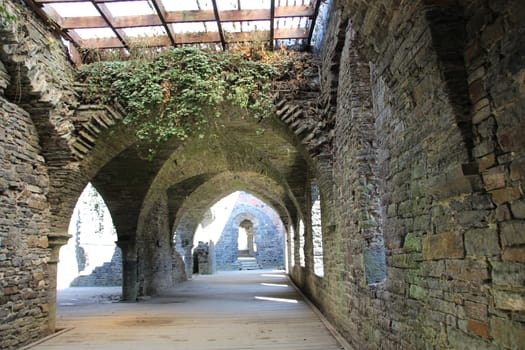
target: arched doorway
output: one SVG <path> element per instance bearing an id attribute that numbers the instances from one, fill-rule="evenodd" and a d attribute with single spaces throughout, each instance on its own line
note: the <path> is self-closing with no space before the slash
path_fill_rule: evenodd
<path id="1" fill-rule="evenodd" d="M 238 257 L 254 257 L 255 255 L 256 247 L 254 239 L 254 227 L 253 223 L 249 220 L 245 220 L 240 223 L 238 231 Z"/>

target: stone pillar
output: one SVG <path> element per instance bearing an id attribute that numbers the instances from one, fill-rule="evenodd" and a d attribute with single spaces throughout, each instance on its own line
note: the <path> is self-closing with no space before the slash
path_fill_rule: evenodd
<path id="1" fill-rule="evenodd" d="M 50 257 L 48 261 L 48 279 L 49 283 L 48 294 L 48 329 L 50 334 L 55 333 L 56 325 L 56 314 L 57 282 L 57 265 L 59 261 L 59 253 L 61 246 L 66 244 L 71 236 L 67 234 L 61 235 L 48 235 L 48 246 L 51 250 Z"/>
<path id="2" fill-rule="evenodd" d="M 254 239 L 253 227 L 249 228 L 251 229 L 247 229 L 247 236 L 248 250 L 248 254 L 250 257 L 254 257 L 255 256 L 255 252 Z"/>
<path id="3" fill-rule="evenodd" d="M 122 301 L 136 302 L 138 295 L 138 266 L 137 243 L 135 240 L 121 240 L 115 242 L 122 252 Z"/>
<path id="4" fill-rule="evenodd" d="M 185 255 L 184 256 L 185 267 L 187 278 L 190 279 L 192 278 L 193 270 L 193 264 L 192 245 L 186 245 L 188 246 L 184 246 Z"/>

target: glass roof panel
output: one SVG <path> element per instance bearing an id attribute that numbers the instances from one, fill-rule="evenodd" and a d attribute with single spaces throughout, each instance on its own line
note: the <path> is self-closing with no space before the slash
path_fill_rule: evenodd
<path id="1" fill-rule="evenodd" d="M 79 36 L 82 39 L 88 39 L 105 38 L 109 38 L 116 37 L 116 34 L 109 28 L 93 28 L 91 29 L 75 29 L 75 31 Z"/>
<path id="2" fill-rule="evenodd" d="M 209 10 L 213 9 L 213 6 L 211 0 L 186 0 L 182 1 L 178 0 L 160 0 L 166 11 L 171 12 L 183 11 L 200 10 Z"/>
<path id="3" fill-rule="evenodd" d="M 314 6 L 315 4 L 315 0 L 276 0 L 275 4 L 276 8 L 278 5 L 279 7 L 283 6 Z"/>
<path id="4" fill-rule="evenodd" d="M 239 0 L 240 2 L 240 9 L 244 10 L 253 9 L 270 9 L 271 5 L 271 1 L 269 0 L 260 0 L 256 1 L 252 0 Z"/>
<path id="5" fill-rule="evenodd" d="M 189 44 L 203 47 L 226 48 L 228 42 L 259 41 L 269 41 L 273 37 L 269 32 L 271 28 L 270 11 L 272 0 L 215 0 L 220 17 L 215 20 L 213 0 L 157 0 L 159 7 L 168 13 L 160 18 L 156 12 L 153 0 L 42 0 L 45 15 L 40 13 L 45 20 L 54 19 L 57 24 L 63 26 L 62 31 L 65 38 L 72 41 L 76 46 L 86 45 L 93 48 L 101 48 L 114 47 L 119 41 L 114 39 L 122 35 L 123 45 L 126 45 L 127 37 L 135 39 L 144 38 L 148 40 L 152 38 L 160 39 L 147 44 L 153 46 L 158 42 L 160 46 L 172 45 L 176 46 Z M 312 19 L 318 15 L 313 12 L 320 0 L 275 0 L 278 18 L 274 18 L 274 41 L 278 45 L 292 45 L 296 47 L 308 45 L 309 35 L 312 31 Z M 113 31 L 100 12 L 108 15 L 111 23 L 118 32 Z M 85 39 L 107 38 L 112 40 L 84 42 Z M 173 37 L 167 35 L 166 27 L 172 32 Z M 219 36 L 219 28 L 223 28 L 223 36 Z M 217 43 L 223 37 L 223 42 Z"/>
<path id="6" fill-rule="evenodd" d="M 226 22 L 222 23 L 222 27 L 224 31 L 229 32 L 242 32 L 257 31 L 261 31 L 270 30 L 270 21 L 243 21 L 241 22 Z"/>
<path id="7" fill-rule="evenodd" d="M 308 17 L 282 17 L 284 18 L 279 18 L 275 19 L 275 24 L 276 28 L 307 28 L 309 23 L 309 21 Z"/>
<path id="8" fill-rule="evenodd" d="M 142 37 L 148 37 L 163 36 L 167 35 L 167 34 L 164 27 L 160 26 L 152 26 L 148 27 L 141 27 L 125 28 L 121 30 L 129 37 L 135 37 L 133 38 Z"/>
<path id="9" fill-rule="evenodd" d="M 218 27 L 216 22 L 191 22 L 189 23 L 175 23 L 171 25 L 174 32 L 179 34 L 182 33 L 190 33 L 213 32 L 218 32 Z"/>
<path id="10" fill-rule="evenodd" d="M 218 9 L 220 11 L 234 10 L 238 10 L 238 1 L 236 0 L 216 0 Z"/>
<path id="11" fill-rule="evenodd" d="M 155 10 L 152 4 L 148 1 L 138 1 L 128 2 L 121 1 L 117 2 L 111 2 L 105 3 L 105 5 L 114 17 L 125 16 L 130 16 L 147 15 L 156 14 Z"/>
<path id="12" fill-rule="evenodd" d="M 53 3 L 44 5 L 44 9 L 49 8 L 57 12 L 56 13 L 63 18 L 68 17 L 81 17 L 96 16 L 100 16 L 99 12 L 91 2 L 75 2 L 71 3 Z"/>

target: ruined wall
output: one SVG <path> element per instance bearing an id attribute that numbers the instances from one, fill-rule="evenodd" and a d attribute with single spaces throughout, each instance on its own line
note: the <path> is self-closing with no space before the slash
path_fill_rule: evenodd
<path id="1" fill-rule="evenodd" d="M 277 225 L 268 214 L 268 208 L 263 208 L 243 203 L 242 198 L 236 204 L 215 247 L 216 261 L 218 270 L 225 270 L 238 269 L 239 267 L 237 260 L 238 256 L 238 241 L 239 227 L 241 222 L 246 219 L 251 221 L 253 225 L 253 230 L 254 240 L 256 247 L 255 258 L 258 265 L 264 268 L 271 268 L 284 267 L 284 238 L 282 230 L 279 230 Z"/>
<path id="2" fill-rule="evenodd" d="M 115 244 L 117 236 L 110 214 L 103 199 L 90 183 L 84 190 L 78 200 L 69 225 L 69 233 L 72 237 L 68 240 L 68 244 L 60 249 L 57 282 L 59 288 L 74 286 L 92 286 L 99 285 L 116 286 L 121 285 L 122 274 L 121 251 Z"/>
<path id="3" fill-rule="evenodd" d="M 115 143 L 100 152 L 101 156 L 83 168 L 72 152 L 72 145 L 76 144 L 76 128 L 86 120 L 76 119 L 75 110 L 78 105 L 77 93 L 73 85 L 74 69 L 58 36 L 50 30 L 49 23 L 44 23 L 22 2 L 2 2 L 9 13 L 16 15 L 16 22 L 6 22 L 0 15 L 0 82 L 1 136 L 0 141 L 1 163 L 0 185 L 2 202 L 9 204 L 0 208 L 0 216 L 4 221 L 0 230 L 7 232 L 15 240 L 10 243 L 4 238 L 0 244 L 0 259 L 5 260 L 0 267 L 0 324 L 0 348 L 17 348 L 54 332 L 55 322 L 56 265 L 59 247 L 67 241 L 67 228 L 76 200 L 97 168 L 121 147 L 122 142 Z M 5 259 L 1 258 L 5 249 Z"/>
<path id="4" fill-rule="evenodd" d="M 525 341 L 523 262 L 523 159 L 525 152 L 523 141 L 524 79 L 524 29 L 518 18 L 523 15 L 523 6 L 517 1 L 471 1 L 462 6 L 455 2 L 403 1 L 396 6 L 390 2 L 378 2 L 374 7 L 363 1 L 339 1 L 330 18 L 323 60 L 323 94 L 334 87 L 338 90 L 334 152 L 334 201 L 337 205 L 335 234 L 324 233 L 325 277 L 318 283 L 300 283 L 355 348 L 519 349 Z M 371 242 L 385 248 L 386 278 L 381 284 L 370 284 L 367 277 L 366 247 Z M 372 208 L 374 220 L 362 215 Z"/>
<path id="5" fill-rule="evenodd" d="M 0 60 L 0 168 L 2 172 L 0 179 L 0 348 L 8 349 L 15 348 L 20 344 L 31 342 L 47 334 L 48 301 L 47 261 L 49 256 L 47 235 L 49 231 L 49 208 L 46 197 L 49 179 L 40 150 L 36 129 L 28 113 L 17 105 L 6 99 L 4 92 L 9 83 L 9 77 L 4 66 Z"/>

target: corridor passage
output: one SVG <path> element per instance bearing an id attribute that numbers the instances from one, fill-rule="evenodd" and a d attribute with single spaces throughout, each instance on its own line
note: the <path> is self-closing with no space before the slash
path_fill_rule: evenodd
<path id="1" fill-rule="evenodd" d="M 58 293 L 57 328 L 69 329 L 31 348 L 36 350 L 53 349 L 144 349 L 148 350 L 165 349 L 182 349 L 186 350 L 213 349 L 233 350 L 238 349 L 266 349 L 281 350 L 301 349 L 322 350 L 343 349 L 324 324 L 290 284 L 285 273 L 265 270 L 221 272 L 214 275 L 195 276 L 191 281 L 185 282 L 164 295 L 134 303 L 115 302 L 120 289 L 112 288 L 71 288 Z"/>

